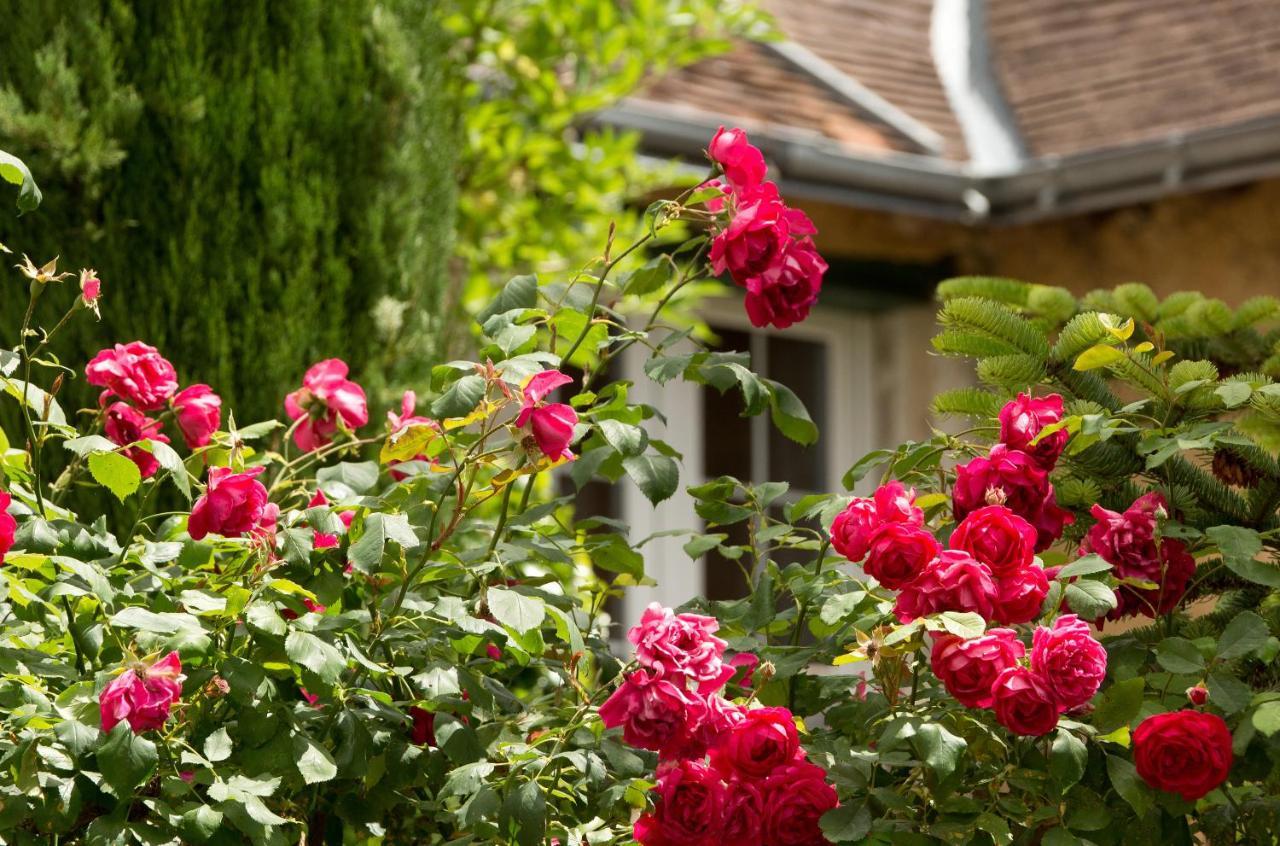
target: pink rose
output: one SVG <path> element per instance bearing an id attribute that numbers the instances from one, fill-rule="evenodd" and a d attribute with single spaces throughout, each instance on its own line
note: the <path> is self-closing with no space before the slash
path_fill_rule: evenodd
<path id="1" fill-rule="evenodd" d="M 340 542 L 337 535 L 313 531 L 313 548 L 318 550 L 336 548 Z M 317 507 L 327 505 L 329 501 L 322 491 L 318 489 L 307 505 L 310 507 Z M 338 513 L 338 517 L 345 528 L 349 528 L 355 516 L 355 512 L 351 510 L 345 510 Z"/>
<path id="2" fill-rule="evenodd" d="M 0 562 L 3 562 L 4 557 L 14 544 L 17 522 L 8 510 L 12 502 L 10 494 L 4 491 L 0 491 Z"/>
<path id="3" fill-rule="evenodd" d="M 634 828 L 635 839 L 644 846 L 720 846 L 724 807 L 727 795 L 725 786 L 718 773 L 701 761 L 683 760 L 660 766 L 655 789 L 656 803 L 654 811 L 637 819 Z"/>
<path id="4" fill-rule="evenodd" d="M 308 598 L 303 598 L 301 601 L 307 613 L 313 613 L 322 614 L 327 610 L 327 606 Z M 295 611 L 287 607 L 280 609 L 280 616 L 286 620 L 294 620 L 298 619 L 300 615 Z"/>
<path id="5" fill-rule="evenodd" d="M 1195 571 L 1195 561 L 1181 541 L 1171 538 L 1158 538 L 1158 518 L 1167 512 L 1167 505 L 1161 493 L 1151 492 L 1139 498 L 1123 513 L 1112 512 L 1095 503 L 1090 512 L 1098 522 L 1091 528 L 1081 548 L 1081 553 L 1094 552 L 1113 565 L 1113 574 L 1120 579 L 1132 579 L 1156 584 L 1155 589 L 1145 589 L 1123 584 L 1117 590 L 1118 605 L 1106 618 L 1115 619 L 1138 614 L 1153 618 L 1171 612 L 1181 600 Z"/>
<path id="6" fill-rule="evenodd" d="M 124 345 L 116 344 L 113 348 L 100 351 L 86 367 L 86 379 L 89 384 L 105 388 L 101 399 L 104 404 L 108 396 L 113 394 L 143 411 L 159 410 L 177 389 L 176 373 L 171 363 L 162 357 L 155 348 L 139 341 L 135 341 Z"/>
<path id="7" fill-rule="evenodd" d="M 646 609 L 639 623 L 628 632 L 628 638 L 635 648 L 637 661 L 660 676 L 685 675 L 707 691 L 718 689 L 732 676 L 733 669 L 724 665 L 722 659 L 727 643 L 714 635 L 720 626 L 714 617 L 687 613 L 678 614 L 654 602 Z"/>
<path id="8" fill-rule="evenodd" d="M 1006 728 L 1016 734 L 1030 736 L 1041 736 L 1053 730 L 1057 726 L 1059 710 L 1047 683 L 1037 674 L 1022 666 L 1014 666 L 1006 669 L 997 677 L 992 689 L 994 711 L 997 721 Z"/>
<path id="9" fill-rule="evenodd" d="M 880 487 L 871 498 L 854 498 L 834 520 L 830 530 L 832 545 L 837 551 L 853 562 L 859 561 L 866 555 L 872 533 L 883 524 L 893 522 L 916 526 L 923 526 L 924 518 L 923 511 L 914 505 L 915 491 L 904 487 L 899 481 L 893 480 Z"/>
<path id="10" fill-rule="evenodd" d="M 766 272 L 750 277 L 746 282 L 745 308 L 752 325 L 759 328 L 771 325 L 779 329 L 785 329 L 806 319 L 811 308 L 817 301 L 828 266 L 809 238 L 789 243 L 780 258 Z"/>
<path id="11" fill-rule="evenodd" d="M 996 586 L 989 569 L 965 552 L 957 550 L 945 550 L 913 581 L 902 588 L 897 598 L 895 612 L 901 622 L 909 622 L 917 618 L 945 611 L 970 612 L 977 613 L 987 620 L 991 619 L 997 595 Z"/>
<path id="12" fill-rule="evenodd" d="M 1038 535 L 1035 528 L 1004 505 L 990 505 L 971 511 L 957 526 L 949 541 L 950 547 L 968 552 L 977 560 L 987 565 L 996 577 L 1013 574 L 1032 564 Z"/>
<path id="13" fill-rule="evenodd" d="M 434 748 L 438 745 L 434 732 L 434 713 L 425 709 L 412 705 L 408 711 L 412 721 L 411 734 L 411 742 L 418 746 L 426 746 Z"/>
<path id="14" fill-rule="evenodd" d="M 153 475 L 159 468 L 159 462 L 150 451 L 140 446 L 128 446 L 143 440 L 147 440 L 168 443 L 170 439 L 160 431 L 162 425 L 160 421 L 147 417 L 139 411 L 123 402 L 115 402 L 108 406 L 104 413 L 104 431 L 107 438 L 118 445 L 128 447 L 123 452 L 138 468 L 142 477 L 147 478 Z"/>
<path id="15" fill-rule="evenodd" d="M 149 666 L 140 664 L 131 667 L 109 683 L 100 695 L 100 714 L 102 731 L 109 732 L 122 720 L 127 721 L 134 733 L 161 728 L 168 719 L 172 705 L 180 698 L 183 679 L 180 657 L 177 652 L 171 652 L 162 659 Z"/>
<path id="16" fill-rule="evenodd" d="M 722 843 L 734 846 L 763 846 L 763 831 L 765 811 L 764 796 L 761 782 L 746 780 L 735 780 L 728 785 L 723 813 Z"/>
<path id="17" fill-rule="evenodd" d="M 1063 419 L 1064 409 L 1062 397 L 1056 393 L 1039 399 L 1020 392 L 1016 399 L 1006 404 L 999 413 L 1000 441 L 1011 449 L 1022 451 L 1029 455 L 1038 466 L 1047 471 L 1052 470 L 1066 445 L 1069 435 L 1066 429 L 1061 429 L 1045 437 L 1032 447 L 1031 442 L 1047 426 L 1058 423 Z"/>
<path id="18" fill-rule="evenodd" d="M 274 524 L 273 516 L 268 508 L 266 488 L 256 478 L 265 468 L 253 467 L 242 473 L 234 473 L 230 468 L 216 467 L 209 470 L 206 491 L 194 503 L 188 523 L 188 531 L 193 540 L 200 540 L 210 533 L 215 533 L 228 537 L 240 537 L 256 529 Z"/>
<path id="19" fill-rule="evenodd" d="M 744 710 L 741 721 L 720 736 L 711 751 L 711 763 L 728 777 L 736 776 L 742 779 L 764 778 L 776 769 L 802 756 L 798 731 L 791 711 L 783 707 L 762 707 Z"/>
<path id="20" fill-rule="evenodd" d="M 726 130 L 722 125 L 708 145 L 709 158 L 720 166 L 734 192 L 754 188 L 761 184 L 767 172 L 767 168 L 763 155 L 759 149 L 749 143 L 745 132 L 738 128 Z"/>
<path id="21" fill-rule="evenodd" d="M 574 455 L 569 449 L 578 417 L 575 411 L 565 403 L 545 403 L 546 396 L 559 387 L 572 382 L 572 378 L 556 370 L 549 370 L 533 375 L 524 385 L 522 395 L 522 406 L 516 421 L 517 428 L 529 425 L 537 447 L 545 456 L 553 461 L 574 459 Z"/>
<path id="22" fill-rule="evenodd" d="M 95 270 L 91 269 L 81 269 L 79 280 L 81 292 L 81 300 L 84 307 L 94 312 L 100 320 L 99 300 L 101 296 L 101 289 L 102 283 Z"/>
<path id="23" fill-rule="evenodd" d="M 413 426 L 425 426 L 435 431 L 440 431 L 439 424 L 433 419 L 415 414 L 416 402 L 416 394 L 411 390 L 405 390 L 402 396 L 400 415 L 390 410 L 387 414 L 391 435 L 394 437 Z M 409 473 L 402 469 L 404 462 L 399 462 L 388 465 L 389 473 L 395 481 L 401 481 L 408 477 Z M 436 464 L 435 460 L 424 454 L 415 455 L 410 461 Z"/>
<path id="24" fill-rule="evenodd" d="M 1045 598 L 1049 589 L 1049 583 L 1046 571 L 1033 563 L 1014 573 L 997 579 L 997 591 L 992 620 L 1005 625 L 1013 625 L 1031 622 L 1040 616 Z"/>
<path id="25" fill-rule="evenodd" d="M 1134 762 L 1139 776 L 1149 785 L 1157 789 L 1178 794 L 1186 801 L 1194 802 L 1227 781 L 1233 760 L 1232 735 L 1224 720 L 1215 714 L 1184 710 L 1153 715 L 1141 722 L 1133 734 Z"/>
<path id="26" fill-rule="evenodd" d="M 923 528 L 905 523 L 885 523 L 872 534 L 864 567 L 865 572 L 892 590 L 900 589 L 921 574 L 942 549 L 930 531 Z"/>
<path id="27" fill-rule="evenodd" d="M 772 846 L 826 846 L 829 842 L 822 834 L 819 821 L 824 813 L 838 806 L 838 797 L 835 790 L 827 783 L 825 770 L 809 762 L 798 761 L 775 770 L 764 782 L 766 816 L 764 842 Z"/>
<path id="28" fill-rule="evenodd" d="M 706 713 L 706 702 L 679 686 L 654 674 L 641 670 L 628 675 L 621 686 L 600 706 L 599 714 L 606 728 L 622 727 L 625 742 L 636 747 L 656 751 L 664 758 L 681 758 L 702 753 L 695 739 L 695 734 Z"/>
<path id="29" fill-rule="evenodd" d="M 285 404 L 286 414 L 294 421 L 306 418 L 294 428 L 293 439 L 299 449 L 309 452 L 325 446 L 331 442 L 340 425 L 349 430 L 353 430 L 369 422 L 365 391 L 357 384 L 347 378 L 349 371 L 348 365 L 340 359 L 328 359 L 315 364 L 305 373 L 301 389 L 286 395 Z"/>
<path id="30" fill-rule="evenodd" d="M 173 401 L 177 422 L 188 448 L 193 449 L 206 446 L 221 424 L 221 413 L 222 399 L 206 384 L 196 384 L 183 389 L 174 396 Z"/>
<path id="31" fill-rule="evenodd" d="M 986 505 L 1003 504 L 1037 529 L 1036 551 L 1047 549 L 1061 534 L 1063 527 L 1074 522 L 1074 516 L 1057 506 L 1047 474 L 1025 453 L 998 444 L 992 447 L 987 457 L 977 457 L 957 468 L 953 497 L 954 518 L 961 521 L 970 513 Z"/>
<path id="32" fill-rule="evenodd" d="M 1026 650 L 1012 629 L 994 628 L 977 638 L 963 639 L 949 634 L 935 635 L 930 658 L 932 670 L 955 699 L 968 708 L 990 708 L 994 701 L 992 689 L 997 678 L 1004 670 L 1017 665 Z"/>
<path id="33" fill-rule="evenodd" d="M 1107 668 L 1107 653 L 1100 643 L 1093 637 L 1088 625 L 1073 615 L 1064 615 L 1056 620 L 1052 628 L 1038 627 L 1034 633 L 1031 655 L 1031 667 L 1046 683 L 1061 711 L 1071 710 L 1089 701 L 1099 689 L 1105 677 Z"/>

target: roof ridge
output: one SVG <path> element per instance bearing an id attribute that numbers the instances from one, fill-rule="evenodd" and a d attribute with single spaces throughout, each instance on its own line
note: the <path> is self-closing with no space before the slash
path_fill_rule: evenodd
<path id="1" fill-rule="evenodd" d="M 945 140 L 939 133 L 870 89 L 855 78 L 831 64 L 808 48 L 796 41 L 789 40 L 764 42 L 760 45 L 772 51 L 832 91 L 841 98 L 875 116 L 929 153 L 941 156 L 945 148 Z"/>

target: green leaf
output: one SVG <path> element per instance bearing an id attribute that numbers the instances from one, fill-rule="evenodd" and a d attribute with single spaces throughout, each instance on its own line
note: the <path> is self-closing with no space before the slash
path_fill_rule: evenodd
<path id="1" fill-rule="evenodd" d="M 1080 780 L 1083 776 L 1088 758 L 1088 752 L 1085 743 L 1066 729 L 1058 728 L 1051 747 L 1049 762 L 1049 771 L 1061 790 L 1065 791 Z"/>
<path id="2" fill-rule="evenodd" d="M 928 767 L 935 772 L 939 780 L 944 780 L 955 771 L 967 746 L 966 741 L 937 723 L 927 723 L 919 727 L 913 741 L 920 757 Z"/>
<path id="3" fill-rule="evenodd" d="M 155 769 L 158 759 L 157 749 L 153 742 L 133 732 L 126 720 L 115 725 L 98 749 L 96 755 L 98 769 L 107 783 L 118 798 L 125 799 L 131 797 L 133 789 L 143 783 Z"/>
<path id="4" fill-rule="evenodd" d="M 1217 643 L 1217 658 L 1224 660 L 1228 660 L 1248 655 L 1266 644 L 1270 636 L 1270 631 L 1265 621 L 1258 615 L 1250 611 L 1238 613 L 1224 629 Z"/>
<path id="5" fill-rule="evenodd" d="M 675 267 L 670 257 L 665 255 L 659 255 L 649 261 L 644 265 L 628 274 L 622 284 L 624 295 L 641 296 L 656 291 L 665 285 L 672 277 Z"/>
<path id="6" fill-rule="evenodd" d="M 1101 342 L 1086 350 L 1077 357 L 1072 368 L 1077 371 L 1089 371 L 1113 364 L 1126 358 L 1122 351 Z"/>
<path id="7" fill-rule="evenodd" d="M 523 634 L 540 626 L 545 618 L 545 603 L 541 598 L 527 596 L 516 591 L 504 588 L 492 588 L 488 591 L 487 604 L 490 612 L 497 621 L 518 633 Z"/>
<path id="8" fill-rule="evenodd" d="M 816 443 L 819 435 L 818 430 L 803 403 L 790 389 L 778 382 L 771 380 L 764 380 L 770 387 L 770 399 L 771 415 L 774 425 L 789 439 L 803 445 L 810 445 Z"/>
<path id="9" fill-rule="evenodd" d="M 539 846 L 543 843 L 546 826 L 546 800 L 542 787 L 535 781 L 526 781 L 508 794 L 502 809 L 503 830 L 514 833 L 514 840 L 521 846 Z"/>
<path id="10" fill-rule="evenodd" d="M 1175 637 L 1170 637 L 1161 641 L 1157 648 L 1157 660 L 1160 666 L 1172 673 L 1185 674 L 1197 674 L 1203 671 L 1205 666 L 1203 656 L 1195 645 L 1186 639 Z"/>
<path id="11" fill-rule="evenodd" d="M 347 665 L 345 659 L 338 650 L 315 635 L 301 630 L 292 630 L 285 640 L 285 652 L 292 661 L 312 671 L 324 681 L 331 684 L 336 682 Z"/>
<path id="12" fill-rule="evenodd" d="M 1056 826 L 1044 832 L 1045 833 L 1040 841 L 1041 846 L 1080 846 L 1083 841 L 1066 829 L 1060 826 Z"/>
<path id="13" fill-rule="evenodd" d="M 1228 714 L 1236 714 L 1248 706 L 1252 698 L 1253 692 L 1249 685 L 1231 675 L 1224 672 L 1211 672 L 1206 681 L 1206 685 L 1209 691 L 1211 701 Z"/>
<path id="14" fill-rule="evenodd" d="M 610 419 L 601 419 L 597 424 L 606 442 L 620 454 L 624 456 L 636 456 L 643 453 L 648 443 L 648 438 L 644 430 L 637 426 Z"/>
<path id="15" fill-rule="evenodd" d="M 1252 386 L 1244 382 L 1229 382 L 1221 385 L 1215 389 L 1214 393 L 1219 397 L 1227 408 L 1234 408 L 1248 401 L 1253 392 Z"/>
<path id="16" fill-rule="evenodd" d="M 503 286 L 494 300 L 477 315 L 477 322 L 482 325 L 493 316 L 514 310 L 534 308 L 537 304 L 537 277 L 533 275 L 520 275 L 512 278 Z"/>
<path id="17" fill-rule="evenodd" d="M 67 440 L 63 442 L 63 447 L 81 457 L 85 457 L 94 452 L 101 452 L 108 453 L 113 452 L 119 447 L 115 443 L 99 435 L 88 435 Z"/>
<path id="18" fill-rule="evenodd" d="M 122 502 L 137 490 L 141 482 L 141 474 L 134 462 L 120 453 L 92 453 L 88 459 L 89 472 L 97 482 L 107 488 Z"/>
<path id="19" fill-rule="evenodd" d="M 985 620 L 978 614 L 970 612 L 960 612 L 949 611 L 938 614 L 938 620 L 946 631 L 953 635 L 966 639 L 970 639 L 982 636 L 986 629 Z"/>
<path id="20" fill-rule="evenodd" d="M 1106 762 L 1109 778 L 1117 793 L 1132 807 L 1139 817 L 1145 816 L 1152 805 L 1152 798 L 1148 789 L 1143 783 L 1138 775 L 1134 764 L 1127 760 L 1116 756 L 1107 756 Z"/>
<path id="21" fill-rule="evenodd" d="M 1093 723 L 1099 734 L 1107 734 L 1124 726 L 1128 727 L 1137 716 L 1141 708 L 1145 683 L 1143 678 L 1139 677 L 1115 682 L 1104 691 L 1093 715 Z"/>
<path id="22" fill-rule="evenodd" d="M 820 818 L 820 827 L 827 840 L 834 843 L 851 842 L 861 842 L 870 831 L 872 822 L 869 810 L 865 802 L 857 802 L 843 805 L 827 812 Z"/>
<path id="23" fill-rule="evenodd" d="M 1243 578 L 1269 587 L 1280 588 L 1280 567 L 1254 559 L 1262 550 L 1262 541 L 1257 532 L 1240 526 L 1223 525 L 1209 528 L 1204 534 L 1218 547 L 1225 564 L 1230 570 Z"/>
<path id="24" fill-rule="evenodd" d="M 20 213 L 31 211 L 38 207 L 42 199 L 42 195 L 29 169 L 22 160 L 0 149 L 0 178 L 9 183 L 20 186 L 17 201 L 17 207 Z"/>
<path id="25" fill-rule="evenodd" d="M 223 816 L 222 812 L 208 805 L 199 805 L 183 813 L 179 825 L 184 836 L 196 842 L 205 842 L 220 830 L 223 824 Z"/>
<path id="26" fill-rule="evenodd" d="M 637 485 L 651 503 L 656 505 L 672 496 L 678 488 L 679 473 L 678 466 L 674 460 L 666 456 L 650 454 L 627 457 L 623 461 L 623 467 L 627 474 Z"/>
<path id="27" fill-rule="evenodd" d="M 360 462 L 343 462 L 319 469 L 316 473 L 316 478 L 322 487 L 344 498 L 348 495 L 338 488 L 342 487 L 357 495 L 366 494 L 374 488 L 378 481 L 380 470 L 378 463 L 373 461 L 364 461 Z"/>
<path id="28" fill-rule="evenodd" d="M 78 757 L 93 749 L 98 742 L 99 730 L 76 720 L 65 720 L 54 726 L 54 732 L 58 739 L 74 757 Z"/>
<path id="29" fill-rule="evenodd" d="M 431 414 L 438 418 L 462 417 L 474 410 L 484 396 L 486 388 L 484 379 L 476 374 L 469 374 L 457 380 L 438 398 L 432 403 Z"/>
<path id="30" fill-rule="evenodd" d="M 1106 572 L 1112 570 L 1112 565 L 1100 556 L 1095 554 L 1089 554 L 1062 567 L 1058 572 L 1055 578 L 1061 581 L 1065 581 L 1071 578 Z"/>
<path id="31" fill-rule="evenodd" d="M 225 727 L 220 727 L 207 737 L 203 745 L 204 756 L 211 762 L 217 762 L 227 759 L 232 754 L 233 745 Z"/>
<path id="32" fill-rule="evenodd" d="M 871 471 L 885 463 L 895 455 L 894 450 L 884 449 L 878 449 L 870 452 L 862 457 L 849 468 L 842 478 L 842 484 L 846 490 L 851 490 Z"/>
<path id="33" fill-rule="evenodd" d="M 149 444 L 153 455 L 162 469 L 166 470 L 175 485 L 187 501 L 192 500 L 189 474 L 179 454 L 168 444 L 158 441 L 150 441 Z"/>
<path id="34" fill-rule="evenodd" d="M 1251 721 L 1254 727 L 1261 733 L 1269 737 L 1280 731 L 1280 701 L 1270 701 L 1262 704 L 1252 714 Z"/>
<path id="35" fill-rule="evenodd" d="M 292 743 L 297 769 L 307 784 L 313 784 L 332 780 L 337 774 L 337 767 L 330 753 L 301 731 L 292 737 Z"/>
<path id="36" fill-rule="evenodd" d="M 1116 607 L 1117 601 L 1115 594 L 1107 585 L 1095 580 L 1082 580 L 1065 585 L 1065 598 L 1070 608 L 1083 619 L 1092 620 L 1103 616 Z"/>

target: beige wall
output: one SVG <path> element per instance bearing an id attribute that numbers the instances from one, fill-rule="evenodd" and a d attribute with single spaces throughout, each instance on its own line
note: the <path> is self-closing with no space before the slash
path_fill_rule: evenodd
<path id="1" fill-rule="evenodd" d="M 1171 197 L 1149 204 L 1031 225 L 995 228 L 975 228 L 817 204 L 805 204 L 820 229 L 819 247 L 831 256 L 929 262 L 951 257 L 962 273 L 1002 275 L 1040 283 L 1063 285 L 1078 292 L 1134 281 L 1144 282 L 1161 294 L 1188 289 L 1202 290 L 1234 304 L 1261 293 L 1280 294 L 1280 179 L 1242 187 Z"/>

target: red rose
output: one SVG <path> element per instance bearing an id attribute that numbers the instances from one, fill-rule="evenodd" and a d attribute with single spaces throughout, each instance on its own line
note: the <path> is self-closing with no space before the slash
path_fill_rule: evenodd
<path id="1" fill-rule="evenodd" d="M 728 785 L 723 813 L 722 843 L 734 846 L 762 846 L 765 804 L 761 783 L 747 780 L 735 780 Z"/>
<path id="2" fill-rule="evenodd" d="M 719 737 L 711 753 L 712 764 L 727 776 L 736 775 L 744 779 L 765 777 L 778 768 L 791 762 L 801 755 L 799 736 L 791 710 L 783 707 L 762 707 L 744 711 L 740 721 Z"/>
<path id="3" fill-rule="evenodd" d="M 751 323 L 758 328 L 771 325 L 779 329 L 785 329 L 806 319 L 811 308 L 817 301 L 828 266 L 809 238 L 802 240 L 789 242 L 781 256 L 764 272 L 749 278 L 745 284 L 746 289 L 745 308 Z"/>
<path id="4" fill-rule="evenodd" d="M 872 534 L 864 567 L 865 572 L 892 590 L 900 589 L 919 575 L 942 549 L 930 531 L 923 528 L 904 523 L 885 523 Z"/>
<path id="5" fill-rule="evenodd" d="M 1053 696 L 1045 681 L 1026 667 L 1016 666 L 1005 669 L 997 678 L 992 689 L 994 710 L 997 721 L 1007 729 L 1019 735 L 1040 736 L 1052 731 L 1057 726 L 1059 710 Z"/>
<path id="6" fill-rule="evenodd" d="M 184 679 L 180 657 L 175 650 L 150 665 L 135 663 L 113 679 L 99 695 L 101 728 L 108 733 L 121 721 L 126 721 L 134 733 L 158 729 L 168 720 L 172 707 L 180 697 Z"/>
<path id="7" fill-rule="evenodd" d="M 278 509 L 270 507 L 266 488 L 255 478 L 265 469 L 259 466 L 247 469 L 244 473 L 234 473 L 227 467 L 210 468 L 206 490 L 194 503 L 188 522 L 188 531 L 193 540 L 200 540 L 210 533 L 216 533 L 228 537 L 239 537 L 259 529 L 273 529 Z"/>
<path id="8" fill-rule="evenodd" d="M 1138 773 L 1146 783 L 1157 789 L 1179 794 L 1187 801 L 1196 801 L 1226 781 L 1232 764 L 1232 736 L 1224 721 L 1215 714 L 1185 710 L 1150 716 L 1139 725 L 1133 735 L 1134 760 Z"/>
<path id="9" fill-rule="evenodd" d="M 702 761 L 683 760 L 661 766 L 654 791 L 657 800 L 655 810 L 640 817 L 634 825 L 634 838 L 645 846 L 721 846 L 721 833 L 726 795 L 726 788 L 719 774 Z"/>
<path id="10" fill-rule="evenodd" d="M 762 152 L 749 142 L 744 131 L 738 128 L 726 130 L 722 125 L 712 139 L 708 146 L 709 157 L 720 166 L 734 192 L 754 188 L 760 185 L 768 171 Z"/>
<path id="11" fill-rule="evenodd" d="M 873 498 L 854 498 L 834 520 L 830 530 L 832 546 L 852 562 L 860 561 L 866 554 L 872 533 L 882 525 L 891 522 L 917 526 L 923 525 L 924 519 L 923 511 L 914 505 L 915 491 L 904 487 L 899 481 L 893 480 L 878 488 Z"/>
<path id="12" fill-rule="evenodd" d="M 434 713 L 425 709 L 413 705 L 408 711 L 412 720 L 412 725 L 410 734 L 412 743 L 419 746 L 437 747 L 437 742 L 434 732 Z"/>
<path id="13" fill-rule="evenodd" d="M 994 605 L 992 620 L 1005 625 L 1014 625 L 1031 622 L 1040 616 L 1044 601 L 1049 589 L 1047 572 L 1034 563 L 1011 575 L 998 579 L 996 600 Z"/>
<path id="14" fill-rule="evenodd" d="M 1025 453 L 998 444 L 992 447 L 987 457 L 977 457 L 957 468 L 953 497 L 953 510 L 956 520 L 962 520 L 970 513 L 989 504 L 1003 504 L 1037 529 L 1036 552 L 1048 548 L 1060 536 L 1064 526 L 1074 522 L 1074 516 L 1057 506 L 1047 474 Z"/>
<path id="15" fill-rule="evenodd" d="M 16 520 L 8 511 L 12 501 L 10 494 L 0 490 L 0 562 L 3 562 L 4 555 L 13 547 L 17 526 Z"/>
<path id="16" fill-rule="evenodd" d="M 1208 700 L 1210 694 L 1202 682 L 1186 689 L 1186 694 L 1190 703 L 1196 706 L 1203 706 Z"/>
<path id="17" fill-rule="evenodd" d="M 147 440 L 168 443 L 170 439 L 161 432 L 161 422 L 148 417 L 138 410 L 123 402 L 115 402 L 107 407 L 104 414 L 104 432 L 107 438 L 118 445 L 127 447 L 140 441 Z M 159 462 L 150 451 L 140 446 L 133 446 L 124 450 L 124 454 L 137 466 L 143 479 L 152 476 L 159 468 Z"/>
<path id="18" fill-rule="evenodd" d="M 172 400 L 178 424 L 188 448 L 195 449 L 207 445 L 220 425 L 222 400 L 208 385 L 196 384 L 184 389 L 176 394 Z"/>
<path id="19" fill-rule="evenodd" d="M 1004 505 L 990 505 L 971 511 L 957 526 L 949 541 L 949 547 L 966 551 L 979 561 L 987 565 L 995 576 L 1000 577 L 1013 574 L 1032 564 L 1038 534 L 1035 528 Z"/>
<path id="20" fill-rule="evenodd" d="M 1107 653 L 1100 643 L 1093 637 L 1088 625 L 1073 615 L 1064 615 L 1056 620 L 1052 628 L 1038 627 L 1034 633 L 1031 655 L 1031 668 L 1043 678 L 1052 692 L 1060 710 L 1067 711 L 1088 702 L 1098 690 L 1106 674 L 1107 664 Z"/>
<path id="21" fill-rule="evenodd" d="M 298 448 L 309 453 L 331 443 L 340 426 L 352 431 L 368 422 L 366 394 L 361 386 L 347 378 L 349 371 L 348 365 L 340 359 L 328 359 L 312 365 L 304 375 L 302 387 L 286 396 L 285 409 L 290 420 L 299 421 L 293 429 L 293 439 Z"/>
<path id="22" fill-rule="evenodd" d="M 792 240 L 787 223 L 789 209 L 778 197 L 775 191 L 755 191 L 750 197 L 739 197 L 726 227 L 713 238 L 708 257 L 712 268 L 718 274 L 729 273 L 737 284 L 745 287 L 750 279 L 774 268 L 783 261 L 787 249 Z"/>
<path id="23" fill-rule="evenodd" d="M 802 761 L 790 764 L 775 771 L 764 781 L 765 813 L 764 842 L 772 846 L 823 846 L 829 843 L 822 833 L 819 822 L 823 814 L 838 806 L 838 797 L 835 790 L 827 783 L 825 770 L 811 763 Z"/>
<path id="24" fill-rule="evenodd" d="M 599 715 L 607 728 L 622 727 L 625 742 L 636 747 L 658 751 L 663 758 L 680 758 L 703 754 L 703 749 L 694 736 L 706 713 L 706 703 L 683 688 L 657 675 L 642 670 L 628 675 L 624 682 L 599 709 Z"/>
<path id="25" fill-rule="evenodd" d="M 101 400 L 104 404 L 107 397 L 113 394 L 143 411 L 160 410 L 177 389 L 176 373 L 171 363 L 161 356 L 156 348 L 136 340 L 125 345 L 116 344 L 113 348 L 100 351 L 86 367 L 86 380 L 89 384 L 105 388 Z"/>
<path id="26" fill-rule="evenodd" d="M 900 621 L 905 623 L 917 618 L 945 611 L 974 612 L 986 619 L 991 619 L 997 595 L 995 583 L 987 566 L 973 559 L 968 553 L 957 550 L 945 550 L 914 580 L 902 588 L 898 596 L 895 611 Z"/>
<path id="27" fill-rule="evenodd" d="M 996 628 L 977 638 L 964 639 L 951 635 L 935 635 L 930 658 L 932 671 L 943 683 L 949 693 L 962 704 L 971 708 L 990 708 L 993 703 L 992 688 L 997 678 L 1004 670 L 1015 666 L 1026 650 L 1012 629 Z"/>
<path id="28" fill-rule="evenodd" d="M 1021 392 L 1016 399 L 1005 405 L 999 413 L 1000 429 L 1000 441 L 1011 449 L 1025 451 L 1044 471 L 1052 470 L 1065 447 L 1069 436 L 1065 429 L 1060 429 L 1045 437 L 1032 447 L 1031 442 L 1046 427 L 1063 420 L 1064 410 L 1062 397 L 1058 393 L 1037 399 Z"/>
<path id="29" fill-rule="evenodd" d="M 1170 538 L 1158 538 L 1158 519 L 1167 512 L 1166 502 L 1159 492 L 1151 492 L 1141 497 L 1122 513 L 1112 512 L 1096 504 L 1090 509 L 1097 522 L 1090 530 L 1081 548 L 1081 553 L 1094 552 L 1113 565 L 1113 574 L 1120 579 L 1130 579 L 1156 584 L 1152 590 L 1122 584 L 1117 591 L 1118 606 L 1106 616 L 1110 620 L 1138 614 L 1153 618 L 1171 612 L 1181 600 L 1195 571 L 1195 561 L 1181 541 Z"/>

